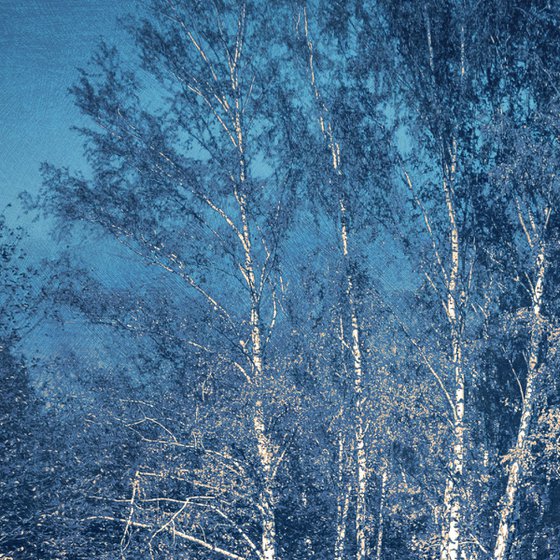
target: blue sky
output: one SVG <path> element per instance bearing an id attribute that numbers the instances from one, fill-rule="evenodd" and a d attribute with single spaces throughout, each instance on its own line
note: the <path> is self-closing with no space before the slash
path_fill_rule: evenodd
<path id="1" fill-rule="evenodd" d="M 79 134 L 69 129 L 83 122 L 67 90 L 78 77 L 77 68 L 85 65 L 102 36 L 109 43 L 123 43 L 127 38 L 119 28 L 117 18 L 130 11 L 134 0 L 0 0 L 0 214 L 5 213 L 9 224 L 23 226 L 28 236 L 22 244 L 31 261 L 55 254 L 58 249 L 50 235 L 51 223 L 43 221 L 33 222 L 33 216 L 23 214 L 17 198 L 22 191 L 37 192 L 41 185 L 39 169 L 41 162 L 47 161 L 56 165 L 78 168 L 83 167 L 82 144 Z M 88 331 L 88 336 L 74 337 L 72 328 L 63 331 L 48 322 L 25 337 L 24 347 L 36 355 L 69 347 L 83 356 L 102 356 L 102 340 L 98 331 Z M 115 267 L 114 247 L 105 243 L 95 247 L 98 260 L 105 263 L 103 273 L 107 276 Z M 91 254 L 92 240 L 84 240 L 84 253 Z"/>
<path id="2" fill-rule="evenodd" d="M 39 165 L 44 160 L 60 165 L 79 166 L 81 161 L 81 143 L 78 135 L 69 128 L 79 122 L 79 115 L 67 90 L 77 77 L 77 68 L 84 65 L 102 36 L 109 42 L 123 42 L 123 34 L 118 28 L 117 18 L 130 10 L 132 0 L 0 0 L 0 112 L 1 118 L 0 167 L 0 212 L 4 211 L 7 204 L 16 202 L 18 194 L 24 190 L 36 192 L 40 184 Z M 9 214 L 10 221 L 25 221 L 15 206 Z M 33 227 L 29 233 L 37 238 L 38 230 Z"/>

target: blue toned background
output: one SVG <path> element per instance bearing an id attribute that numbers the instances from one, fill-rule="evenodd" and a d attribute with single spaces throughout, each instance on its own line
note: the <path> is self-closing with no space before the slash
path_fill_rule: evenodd
<path id="1" fill-rule="evenodd" d="M 52 224 L 47 220 L 34 220 L 34 215 L 25 213 L 18 197 L 23 191 L 36 195 L 41 187 L 40 166 L 42 162 L 79 169 L 84 168 L 82 139 L 71 127 L 85 123 L 67 90 L 78 78 L 78 69 L 86 65 L 100 40 L 123 47 L 129 39 L 119 26 L 118 18 L 131 11 L 133 0 L 0 0 L 0 215 L 4 214 L 10 227 L 20 227 L 26 232 L 22 245 L 30 263 L 38 263 L 42 258 L 55 256 L 61 248 L 51 235 Z M 44 356 L 75 351 L 82 356 L 103 359 L 104 353 L 103 333 L 87 324 L 69 321 L 62 325 L 44 319 L 23 337 L 22 350 L 29 355 Z M 120 275 L 122 267 L 115 246 L 106 242 L 96 245 L 94 253 L 85 245 L 81 254 L 91 256 L 102 265 L 100 272 L 109 282 Z M 47 281 L 48 272 L 41 269 L 36 284 Z M 91 241 L 80 240 L 81 244 L 90 245 Z"/>
<path id="2" fill-rule="evenodd" d="M 110 43 L 123 43 L 128 39 L 118 27 L 118 18 L 130 11 L 132 0 L 0 0 L 0 116 L 1 128 L 0 157 L 0 213 L 10 204 L 7 215 L 11 224 L 26 224 L 18 203 L 18 195 L 23 191 L 36 192 L 40 185 L 39 164 L 44 161 L 78 168 L 83 161 L 81 142 L 76 132 L 69 129 L 80 122 L 80 116 L 68 92 L 69 86 L 77 79 L 77 68 L 85 65 L 96 45 L 102 37 Z M 29 228 L 31 252 L 48 252 L 50 242 L 43 227 L 37 224 Z"/>

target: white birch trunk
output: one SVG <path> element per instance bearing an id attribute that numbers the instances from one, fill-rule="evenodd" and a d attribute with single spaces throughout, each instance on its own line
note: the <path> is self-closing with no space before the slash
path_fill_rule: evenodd
<path id="1" fill-rule="evenodd" d="M 276 560 L 276 526 L 274 513 L 273 474 L 273 447 L 267 432 L 266 426 L 264 405 L 260 393 L 262 389 L 263 378 L 262 341 L 259 307 L 251 249 L 251 243 L 245 209 L 244 195 L 240 193 L 239 197 L 243 224 L 243 234 L 245 241 L 246 250 L 245 269 L 251 293 L 251 337 L 252 347 L 251 351 L 253 366 L 253 381 L 257 394 L 254 409 L 253 425 L 256 438 L 258 455 L 260 462 L 262 478 L 262 487 L 259 499 L 259 508 L 262 519 L 262 556 L 264 560 Z"/>
<path id="2" fill-rule="evenodd" d="M 272 476 L 273 456 L 270 439 L 267 435 L 264 420 L 263 407 L 262 403 L 259 399 L 256 403 L 254 415 L 254 428 L 257 439 L 258 452 L 262 471 L 262 487 L 259 499 L 259 509 L 261 514 L 262 524 L 262 533 L 261 540 L 262 556 L 263 560 L 276 560 L 276 525 L 274 511 L 274 496 L 272 486 Z"/>
<path id="3" fill-rule="evenodd" d="M 460 489 L 459 485 L 463 474 L 465 450 L 464 445 L 464 376 L 461 365 L 460 340 L 453 340 L 455 385 L 454 406 L 455 410 L 454 419 L 452 456 L 449 465 L 450 471 L 448 475 L 444 497 L 444 523 L 442 535 L 442 541 L 441 560 L 458 560 L 460 555 L 461 520 L 462 512 L 462 506 L 459 493 Z"/>
<path id="4" fill-rule="evenodd" d="M 354 296 L 353 280 L 349 263 L 347 210 L 342 198 L 340 202 L 341 237 L 344 260 L 347 264 L 347 293 L 348 303 L 351 319 L 351 335 L 352 339 L 351 350 L 353 362 L 354 381 L 355 417 L 356 480 L 356 541 L 357 547 L 356 560 L 365 560 L 367 556 L 367 512 L 366 501 L 368 472 L 365 446 L 364 417 L 363 407 L 365 399 L 363 393 L 363 370 L 360 340 L 360 332 Z M 338 151 L 333 151 L 333 161 L 337 162 Z"/>
<path id="5" fill-rule="evenodd" d="M 334 560 L 344 560 L 346 540 L 346 534 L 349 505 L 351 489 L 351 481 L 346 481 L 347 475 L 347 460 L 345 452 L 345 439 L 341 433 L 339 436 L 339 444 L 338 467 L 339 467 L 338 478 L 337 513 L 336 540 L 335 539 Z"/>
<path id="6" fill-rule="evenodd" d="M 251 352 L 253 375 L 253 382 L 256 395 L 253 413 L 253 426 L 262 477 L 258 508 L 261 514 L 262 532 L 261 540 L 262 556 L 263 560 L 276 560 L 277 556 L 276 535 L 276 524 L 274 510 L 273 473 L 273 465 L 274 455 L 273 446 L 267 431 L 265 409 L 262 397 L 264 368 L 263 364 L 262 347 L 261 319 L 259 309 L 259 292 L 256 281 L 251 238 L 247 208 L 246 196 L 243 190 L 246 179 L 246 172 L 240 102 L 236 96 L 236 107 L 235 128 L 239 153 L 239 180 L 241 192 L 236 191 L 236 198 L 238 203 L 242 225 L 242 235 L 245 260 L 242 273 L 248 286 L 251 302 L 250 318 L 251 336 Z M 237 92 L 237 85 L 235 81 L 232 88 Z"/>
<path id="7" fill-rule="evenodd" d="M 368 473 L 367 466 L 367 460 L 365 448 L 363 422 L 361 415 L 357 417 L 356 436 L 357 481 L 356 510 L 356 532 L 357 552 L 356 556 L 357 560 L 365 560 L 367 557 L 367 513 L 366 502 Z"/>
<path id="8" fill-rule="evenodd" d="M 349 238 L 347 209 L 345 203 L 344 196 L 340 193 L 338 202 L 339 206 L 340 234 L 344 262 L 346 266 L 346 281 L 347 303 L 350 315 L 352 336 L 351 351 L 353 363 L 355 411 L 355 427 L 356 479 L 356 541 L 357 547 L 356 560 L 365 560 L 367 556 L 367 520 L 366 501 L 368 472 L 367 465 L 367 457 L 365 447 L 363 379 L 364 375 L 360 338 L 360 331 L 354 294 L 353 282 L 349 262 L 348 236 Z M 332 123 L 328 119 L 327 108 L 322 100 L 315 76 L 313 44 L 309 35 L 307 12 L 305 6 L 303 10 L 305 35 L 307 43 L 309 57 L 308 62 L 312 89 L 320 111 L 319 122 L 321 131 L 331 154 L 331 164 L 334 175 L 338 180 L 342 180 L 340 147 L 334 136 Z"/>
<path id="9" fill-rule="evenodd" d="M 444 511 L 440 560 L 459 560 L 460 554 L 462 508 L 460 496 L 460 485 L 463 473 L 465 452 L 464 441 L 465 383 L 463 368 L 461 333 L 462 329 L 461 318 L 458 314 L 457 305 L 457 299 L 460 294 L 459 277 L 461 255 L 460 250 L 459 233 L 453 199 L 452 181 L 455 173 L 456 161 L 456 146 L 453 142 L 453 157 L 450 173 L 450 183 L 444 177 L 443 186 L 450 230 L 450 239 L 451 245 L 449 278 L 447 284 L 447 301 L 446 310 L 451 329 L 451 345 L 453 376 L 454 380 L 453 407 L 454 422 L 453 427 L 453 441 L 449 469 L 444 496 Z"/>
<path id="10" fill-rule="evenodd" d="M 541 308 L 544 285 L 545 267 L 545 248 L 543 243 L 536 258 L 536 281 L 533 288 L 532 297 L 532 321 L 526 387 L 522 407 L 522 412 L 512 461 L 509 468 L 506 488 L 499 516 L 499 526 L 493 556 L 494 560 L 505 560 L 511 545 L 512 536 L 516 528 L 517 520 L 515 514 L 516 498 L 521 480 L 526 445 L 534 413 L 534 409 L 537 393 L 537 386 L 539 367 L 538 354 L 542 336 Z"/>

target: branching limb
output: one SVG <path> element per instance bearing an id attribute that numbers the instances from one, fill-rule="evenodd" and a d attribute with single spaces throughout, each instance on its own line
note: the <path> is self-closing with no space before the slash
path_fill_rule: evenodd
<path id="1" fill-rule="evenodd" d="M 237 554 L 222 548 L 207 541 L 199 538 L 168 525 L 164 531 L 174 536 L 192 543 L 224 557 L 229 558 L 232 560 L 246 560 L 246 557 Z M 140 522 L 130 521 L 116 517 L 108 516 L 91 516 L 83 519 L 87 521 L 112 521 L 112 522 L 128 524 L 129 527 L 133 527 L 151 530 L 156 529 L 155 525 Z"/>

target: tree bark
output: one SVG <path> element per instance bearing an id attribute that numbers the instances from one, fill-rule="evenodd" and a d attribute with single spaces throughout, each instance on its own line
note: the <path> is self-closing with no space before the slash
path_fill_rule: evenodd
<path id="1" fill-rule="evenodd" d="M 276 525 L 274 511 L 273 473 L 273 447 L 266 426 L 265 406 L 262 398 L 264 369 L 263 365 L 261 323 L 259 310 L 258 291 L 256 286 L 248 222 L 246 212 L 244 194 L 238 194 L 238 198 L 242 216 L 244 244 L 246 253 L 245 258 L 245 272 L 249 287 L 251 298 L 251 340 L 252 344 L 251 353 L 253 369 L 253 383 L 255 387 L 256 396 L 253 414 L 253 424 L 262 476 L 261 482 L 262 486 L 259 498 L 259 508 L 262 519 L 262 555 L 264 560 L 276 560 Z"/>
<path id="2" fill-rule="evenodd" d="M 261 543 L 263 560 L 275 560 L 277 556 L 276 551 L 276 524 L 274 510 L 274 495 L 272 485 L 272 476 L 273 456 L 270 439 L 267 435 L 265 427 L 262 402 L 259 399 L 256 404 L 256 409 L 254 415 L 254 427 L 257 439 L 258 453 L 261 465 L 262 473 L 262 487 L 259 498 L 259 509 L 261 513 L 262 523 L 262 530 Z"/>
<path id="3" fill-rule="evenodd" d="M 461 254 L 459 238 L 459 232 L 454 204 L 452 183 L 455 175 L 457 146 L 454 141 L 452 152 L 452 162 L 448 178 L 444 176 L 443 187 L 450 231 L 450 267 L 447 285 L 447 298 L 446 311 L 451 330 L 451 351 L 454 386 L 453 401 L 453 441 L 444 496 L 444 514 L 442 532 L 442 542 L 440 554 L 441 560 L 458 560 L 460 556 L 461 528 L 462 507 L 460 495 L 460 487 L 463 473 L 465 452 L 464 437 L 465 383 L 462 354 L 462 319 L 458 312 L 458 300 L 461 295 L 459 274 Z"/>
<path id="4" fill-rule="evenodd" d="M 508 470 L 508 478 L 499 516 L 499 525 L 493 555 L 494 560 L 505 560 L 508 554 L 513 534 L 517 526 L 516 505 L 516 499 L 522 475 L 523 464 L 525 460 L 524 455 L 527 450 L 527 442 L 534 413 L 537 394 L 537 387 L 539 368 L 539 350 L 543 336 L 541 311 L 546 263 L 545 258 L 545 247 L 543 243 L 536 258 L 536 279 L 532 292 L 532 318 L 526 387 L 523 400 L 521 417 L 511 464 Z"/>
<path id="5" fill-rule="evenodd" d="M 244 149 L 244 140 L 240 104 L 236 74 L 232 73 L 232 88 L 235 95 L 235 129 L 237 140 L 237 147 L 239 154 L 239 190 L 235 189 L 235 196 L 238 204 L 242 226 L 242 243 L 245 257 L 242 272 L 248 287 L 251 305 L 250 310 L 252 377 L 255 393 L 255 400 L 253 414 L 253 425 L 261 471 L 261 487 L 258 506 L 261 514 L 262 533 L 261 542 L 263 560 L 276 560 L 277 556 L 276 531 L 276 524 L 274 511 L 273 468 L 274 453 L 272 443 L 267 430 L 265 408 L 263 397 L 264 366 L 263 362 L 259 286 L 257 286 L 247 205 L 246 195 L 244 191 L 247 177 Z"/>
<path id="6" fill-rule="evenodd" d="M 347 458 L 345 452 L 345 438 L 341 433 L 339 436 L 339 445 L 338 468 L 339 466 L 338 479 L 337 513 L 336 540 L 335 538 L 334 560 L 344 560 L 346 543 L 346 531 L 351 489 L 351 481 L 347 479 Z"/>
<path id="7" fill-rule="evenodd" d="M 362 354 L 360 340 L 360 331 L 356 307 L 352 274 L 348 246 L 348 223 L 346 205 L 341 197 L 340 203 L 341 237 L 343 253 L 343 257 L 346 263 L 347 299 L 350 313 L 352 342 L 351 349 L 353 362 L 354 380 L 355 443 L 356 457 L 356 543 L 357 547 L 356 560 L 363 560 L 367 559 L 367 507 L 366 502 L 368 471 L 365 445 L 364 412 L 363 408 L 365 400 L 363 393 L 363 379 L 364 375 L 362 361 Z"/>
<path id="8" fill-rule="evenodd" d="M 356 560 L 365 560 L 367 556 L 367 511 L 366 502 L 368 471 L 367 464 L 367 456 L 365 448 L 364 408 L 363 382 L 364 374 L 360 335 L 360 329 L 356 305 L 349 249 L 349 222 L 346 201 L 340 184 L 340 193 L 338 199 L 338 203 L 340 226 L 340 239 L 342 247 L 342 256 L 346 271 L 346 304 L 349 312 L 351 325 L 351 349 L 353 368 L 355 438 L 354 445 L 356 456 L 356 517 L 355 521 L 356 533 Z M 340 146 L 335 138 L 332 124 L 328 118 L 327 108 L 322 99 L 315 77 L 313 44 L 309 35 L 307 12 L 305 5 L 303 10 L 305 35 L 308 49 L 308 62 L 312 89 L 320 111 L 319 120 L 320 129 L 331 155 L 331 164 L 333 175 L 333 179 L 338 182 L 343 180 L 343 174 L 341 168 L 341 159 Z"/>

